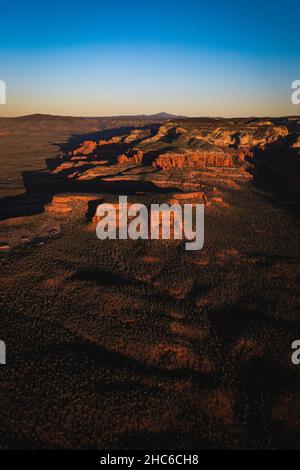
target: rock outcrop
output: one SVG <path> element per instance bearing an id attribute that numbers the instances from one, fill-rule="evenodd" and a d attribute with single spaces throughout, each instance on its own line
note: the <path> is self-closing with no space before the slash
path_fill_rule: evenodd
<path id="1" fill-rule="evenodd" d="M 140 133 L 135 132 L 134 136 L 139 137 L 139 142 L 119 157 L 118 164 L 140 163 L 145 164 L 151 164 L 163 170 L 173 168 L 201 168 L 213 166 L 220 167 L 231 167 L 243 162 L 248 154 L 256 147 L 263 147 L 268 144 L 275 142 L 285 137 L 288 133 L 287 127 L 283 125 L 274 125 L 271 121 L 259 120 L 247 122 L 241 121 L 233 122 L 225 120 L 208 120 L 188 119 L 190 120 L 169 121 L 159 126 L 150 137 L 144 138 L 145 130 Z M 127 138 L 123 141 L 134 142 L 131 138 Z M 237 158 L 233 158 L 235 154 Z"/>
<path id="2" fill-rule="evenodd" d="M 103 139 L 99 140 L 98 145 L 101 146 L 113 144 L 117 144 L 121 142 L 123 138 L 123 136 L 115 136 L 107 140 Z"/>
<path id="3" fill-rule="evenodd" d="M 69 196 L 54 196 L 50 204 L 45 208 L 47 212 L 54 214 L 61 215 L 66 215 L 79 208 L 80 209 L 87 210 L 88 202 L 93 200 L 98 199 L 98 197 L 88 196 L 73 195 Z"/>
<path id="4" fill-rule="evenodd" d="M 164 154 L 160 155 L 154 160 L 153 165 L 163 170 L 172 168 L 176 168 L 199 169 L 207 167 L 232 167 L 233 163 L 232 158 L 219 149 L 214 150 L 194 151 L 188 151 L 184 153 L 180 153 L 168 152 Z"/>
<path id="5" fill-rule="evenodd" d="M 117 159 L 118 164 L 138 163 L 138 164 L 142 163 L 144 154 L 143 151 L 139 150 L 134 150 L 134 151 L 129 153 L 129 155 L 124 154 L 120 155 Z"/>
<path id="6" fill-rule="evenodd" d="M 288 135 L 288 129 L 284 126 L 259 126 L 254 128 L 253 129 L 249 128 L 241 132 L 236 134 L 235 139 L 235 143 L 238 148 L 242 148 L 246 147 L 250 149 L 257 146 L 263 146 L 270 143 L 277 141 L 279 139 Z"/>
<path id="7" fill-rule="evenodd" d="M 97 143 L 91 140 L 86 140 L 88 141 L 85 141 L 75 150 L 73 152 L 74 155 L 88 155 L 92 153 L 95 149 L 97 147 Z"/>
<path id="8" fill-rule="evenodd" d="M 196 189 L 199 181 L 199 172 L 205 173 L 207 178 L 215 179 L 224 187 L 238 187 L 237 179 L 248 179 L 258 175 L 263 178 L 266 174 L 276 178 L 284 177 L 294 188 L 298 175 L 300 141 L 298 123 L 299 119 L 282 118 L 270 119 L 245 119 L 179 118 L 159 124 L 153 124 L 130 129 L 128 133 L 122 128 L 120 134 L 97 140 L 86 140 L 65 159 L 60 159 L 58 165 L 52 170 L 52 174 L 58 174 L 76 182 L 99 181 L 103 183 L 117 182 L 122 185 L 140 181 L 140 176 L 131 171 L 128 173 L 130 167 L 147 166 L 147 173 L 154 169 L 154 184 L 160 188 L 165 188 L 176 183 L 186 190 Z M 118 166 L 128 167 L 121 178 L 107 173 L 107 165 L 116 168 L 116 172 L 123 171 Z M 186 175 L 181 180 L 174 176 L 176 172 Z M 160 172 L 164 172 L 166 178 L 156 178 Z M 61 211 L 66 210 L 61 206 Z"/>

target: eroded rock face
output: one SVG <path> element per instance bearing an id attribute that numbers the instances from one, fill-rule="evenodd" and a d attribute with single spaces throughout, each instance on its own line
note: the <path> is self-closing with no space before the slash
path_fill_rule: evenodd
<path id="1" fill-rule="evenodd" d="M 154 171 L 155 186 L 162 189 L 175 184 L 187 190 L 197 189 L 197 180 L 199 183 L 199 171 L 217 182 L 225 188 L 240 188 L 234 179 L 250 179 L 259 175 L 264 179 L 266 174 L 278 178 L 282 177 L 294 186 L 299 180 L 299 169 L 300 129 L 297 124 L 299 119 L 282 118 L 270 119 L 242 119 L 181 118 L 156 124 L 131 129 L 128 133 L 121 129 L 120 134 L 97 141 L 86 140 L 74 151 L 69 154 L 67 159 L 62 158 L 52 173 L 79 182 L 92 180 L 107 183 L 113 181 L 107 178 L 107 166 L 114 167 L 147 166 L 146 172 Z M 122 176 L 119 183 L 124 184 L 128 181 L 140 181 L 140 177 L 131 170 Z M 179 169 L 184 176 L 183 180 L 175 176 Z M 166 177 L 156 178 L 161 171 Z M 116 176 L 112 176 L 114 182 L 118 181 Z M 198 174 L 192 176 L 193 171 Z M 120 167 L 117 171 L 123 171 Z M 171 179 L 168 174 L 172 174 Z"/>
<path id="2" fill-rule="evenodd" d="M 118 164 L 138 163 L 138 164 L 142 163 L 144 153 L 140 150 L 135 150 L 130 154 L 128 155 L 124 154 L 120 155 L 117 159 Z"/>
<path id="3" fill-rule="evenodd" d="M 264 126 L 258 125 L 258 127 L 253 129 L 246 129 L 245 131 L 238 133 L 235 137 L 235 142 L 237 147 L 241 148 L 245 147 L 252 148 L 259 145 L 262 146 L 276 141 L 279 139 L 288 135 L 288 129 L 284 126 Z"/>
<path id="4" fill-rule="evenodd" d="M 159 125 L 133 129 L 127 133 L 100 140 L 97 142 L 90 140 L 85 141 L 71 153 L 73 158 L 92 157 L 97 160 L 114 158 L 117 163 L 121 165 L 135 164 L 150 165 L 163 170 L 174 168 L 200 169 L 207 167 L 231 167 L 243 164 L 246 156 L 251 156 L 255 148 L 263 149 L 268 145 L 284 139 L 288 134 L 288 129 L 284 120 L 274 123 L 270 120 L 262 119 L 245 120 L 209 119 L 192 118 L 186 119 L 171 120 Z M 300 145 L 296 138 L 291 147 L 296 147 Z"/>
<path id="5" fill-rule="evenodd" d="M 154 166 L 164 170 L 177 167 L 178 168 L 187 168 L 196 169 L 208 167 L 232 167 L 233 163 L 232 158 L 220 150 L 216 149 L 216 150 L 199 151 L 191 152 L 193 151 L 188 151 L 183 154 L 179 153 L 168 152 L 156 158 L 153 163 Z"/>
<path id="6" fill-rule="evenodd" d="M 88 155 L 92 153 L 95 149 L 97 146 L 96 142 L 95 142 L 91 140 L 86 140 L 88 141 L 84 141 L 76 150 L 73 151 L 74 155 Z"/>
<path id="7" fill-rule="evenodd" d="M 121 142 L 123 138 L 122 136 L 115 136 L 107 140 L 99 140 L 98 145 L 100 146 L 113 144 L 117 144 Z"/>
<path id="8" fill-rule="evenodd" d="M 129 158 L 126 154 L 122 154 L 118 156 L 117 159 L 118 164 L 124 165 L 123 164 L 129 163 L 130 159 Z"/>
<path id="9" fill-rule="evenodd" d="M 130 143 L 140 139 L 145 139 L 150 135 L 150 131 L 148 128 L 147 130 L 143 129 L 135 129 L 129 133 L 123 140 L 124 143 Z"/>
<path id="10" fill-rule="evenodd" d="M 79 208 L 80 209 L 86 210 L 88 205 L 89 201 L 97 199 L 96 197 L 90 196 L 86 196 L 72 195 L 70 196 L 54 196 L 50 204 L 46 207 L 46 211 L 53 214 L 62 215 L 66 215 Z"/>
<path id="11" fill-rule="evenodd" d="M 136 163 L 149 164 L 153 163 L 154 166 L 163 170 L 174 168 L 193 168 L 197 169 L 207 167 L 231 167 L 244 161 L 246 156 L 257 146 L 263 147 L 285 137 L 288 133 L 287 127 L 283 125 L 274 125 L 271 121 L 235 122 L 224 120 L 203 120 L 191 119 L 183 121 L 169 121 L 163 124 L 149 137 L 143 138 L 144 129 L 139 135 L 140 141 L 133 148 L 121 155 L 118 161 L 121 164 Z M 235 160 L 232 155 L 237 156 Z"/>

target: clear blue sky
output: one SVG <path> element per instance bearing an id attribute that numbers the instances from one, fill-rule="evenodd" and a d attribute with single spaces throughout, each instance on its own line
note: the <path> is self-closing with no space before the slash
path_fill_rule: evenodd
<path id="1" fill-rule="evenodd" d="M 292 0 L 212 1 L 192 0 L 112 1 L 92 0 L 12 1 L 1 3 L 0 54 L 0 78 L 7 83 L 7 105 L 0 106 L 0 115 L 17 115 L 38 112 L 75 115 L 101 115 L 151 113 L 162 111 L 191 115 L 259 115 L 300 114 L 300 109 L 291 103 L 290 82 L 300 78 L 299 2 Z"/>

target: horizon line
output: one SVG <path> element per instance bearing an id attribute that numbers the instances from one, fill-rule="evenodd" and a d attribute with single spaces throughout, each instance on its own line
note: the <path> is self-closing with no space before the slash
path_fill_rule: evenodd
<path id="1" fill-rule="evenodd" d="M 260 119 L 267 118 L 271 119 L 282 118 L 300 118 L 300 115 L 296 114 L 278 115 L 255 115 L 233 116 L 209 115 L 193 115 L 195 116 L 188 115 L 176 114 L 165 112 L 157 112 L 159 113 L 148 114 L 144 113 L 140 114 L 126 114 L 104 115 L 66 115 L 62 114 L 42 113 L 37 113 L 25 114 L 10 116 L 0 116 L 0 119 L 10 119 L 23 118 L 37 116 L 59 117 L 64 118 L 71 118 L 94 119 L 124 118 L 129 118 L 134 117 L 138 118 L 157 117 L 165 115 L 175 119 L 180 118 L 195 119 L 199 118 L 216 119 L 248 119 L 255 118 Z"/>

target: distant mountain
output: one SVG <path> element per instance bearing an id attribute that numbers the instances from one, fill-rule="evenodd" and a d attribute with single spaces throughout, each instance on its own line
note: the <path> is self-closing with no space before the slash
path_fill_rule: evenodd
<path id="1" fill-rule="evenodd" d="M 165 119 L 167 120 L 169 119 L 182 118 L 186 116 L 170 114 L 166 112 L 158 112 L 160 113 L 153 114 L 148 116 L 148 117 L 160 119 Z"/>
<path id="2" fill-rule="evenodd" d="M 35 114 L 17 117 L 0 117 L 0 131 L 16 132 L 39 131 L 37 132 L 49 131 L 72 132 L 93 132 L 110 127 L 112 128 L 128 126 L 140 126 L 155 122 L 160 123 L 167 120 L 181 117 L 168 113 L 163 112 L 152 115 L 118 116 L 90 117 L 78 117 L 42 114 Z"/>
<path id="3" fill-rule="evenodd" d="M 166 112 L 160 112 L 155 114 L 149 115 L 145 114 L 137 115 L 86 117 L 66 116 L 43 114 L 35 114 L 17 117 L 0 117 L 0 131 L 2 136 L 13 133 L 26 132 L 50 132 L 73 133 L 88 133 L 95 132 L 106 129 L 137 127 L 155 123 L 160 124 L 166 121 L 173 120 L 183 120 L 188 125 L 194 126 L 196 122 L 210 123 L 214 126 L 218 121 L 220 124 L 226 124 L 230 126 L 234 126 L 241 122 L 248 123 L 260 121 L 270 121 L 274 124 L 281 125 L 288 125 L 289 129 L 297 133 L 300 121 L 300 116 L 292 116 L 272 118 L 229 118 L 203 117 L 193 118 L 170 114 Z"/>

